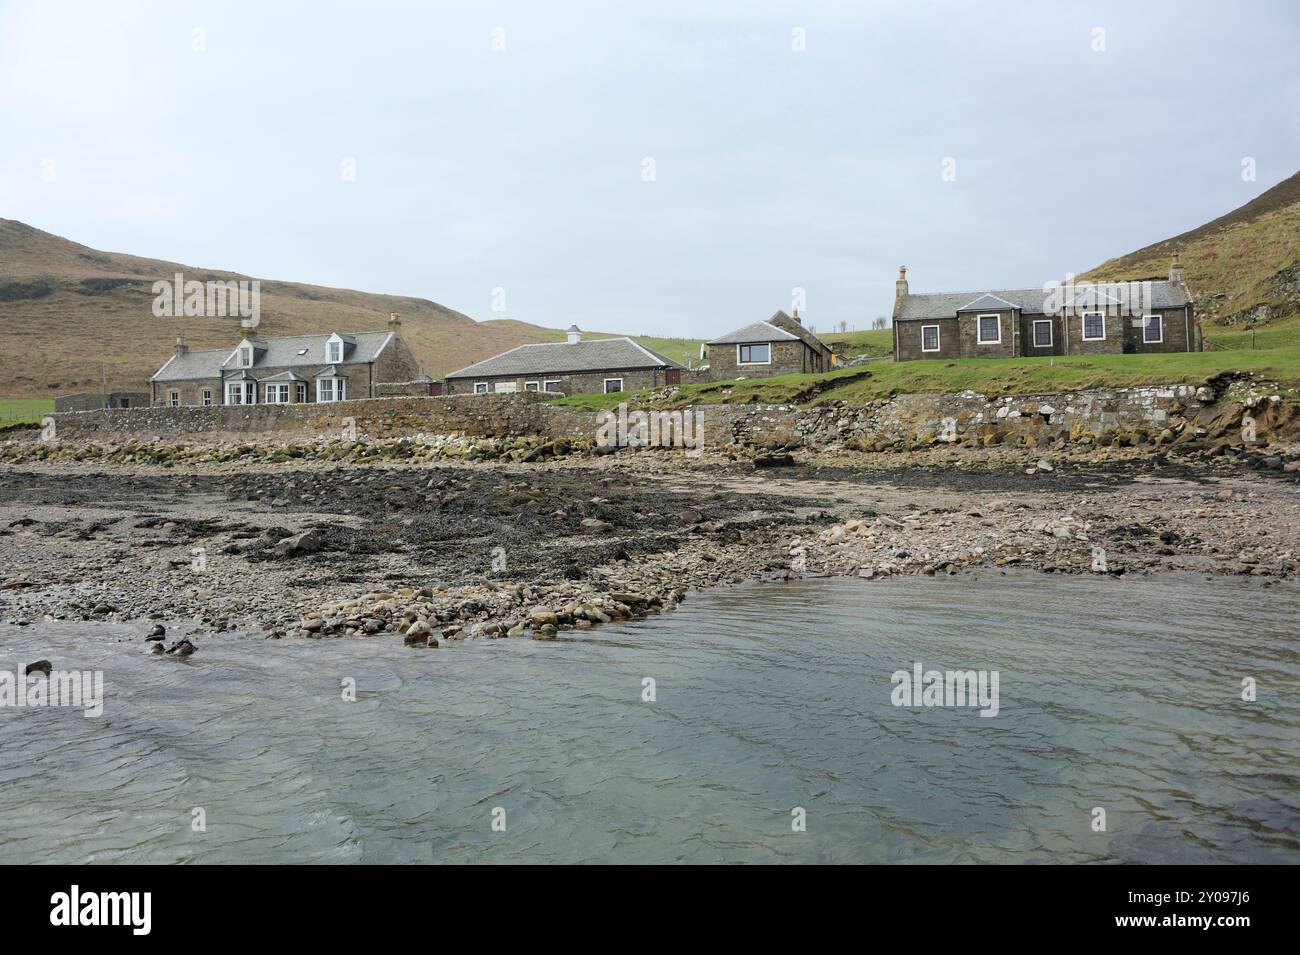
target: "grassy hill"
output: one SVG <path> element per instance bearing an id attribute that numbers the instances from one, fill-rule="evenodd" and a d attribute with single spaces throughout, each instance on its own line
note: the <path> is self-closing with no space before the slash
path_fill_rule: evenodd
<path id="1" fill-rule="evenodd" d="M 1300 172 L 1240 207 L 1197 228 L 1108 261 L 1081 276 L 1092 281 L 1166 277 L 1173 252 L 1181 252 L 1187 283 L 1195 298 L 1197 310 L 1208 324 L 1233 324 L 1243 322 L 1266 322 L 1300 313 Z"/>
<path id="2" fill-rule="evenodd" d="M 92 249 L 13 220 L 0 219 L 0 395 L 16 398 L 41 397 L 99 388 L 105 379 L 112 389 L 139 390 L 173 351 L 176 335 L 186 335 L 193 350 L 232 347 L 238 335 L 237 320 L 199 317 L 158 318 L 152 314 L 152 283 L 183 271 L 186 280 L 242 280 L 251 276 Z M 267 337 L 339 330 L 359 331 L 384 329 L 390 311 L 402 314 L 403 333 L 427 374 L 436 377 L 521 344 L 563 340 L 564 332 L 513 320 L 479 321 L 429 300 L 262 279 L 260 335 Z M 698 341 L 642 337 L 643 343 L 677 360 L 698 359 Z"/>

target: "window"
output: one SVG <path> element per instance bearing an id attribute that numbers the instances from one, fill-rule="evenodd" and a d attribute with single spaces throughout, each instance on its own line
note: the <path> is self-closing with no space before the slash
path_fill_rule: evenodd
<path id="1" fill-rule="evenodd" d="M 212 394 L 211 390 L 204 390 L 202 393 L 202 402 L 203 406 L 212 406 Z"/>
<path id="2" fill-rule="evenodd" d="M 120 401 L 120 408 L 125 409 L 130 408 L 130 398 L 121 398 Z"/>
<path id="3" fill-rule="evenodd" d="M 515 393 L 517 390 L 517 382 L 513 381 L 505 381 L 501 382 L 495 382 L 493 390 L 497 393 Z"/>
<path id="4" fill-rule="evenodd" d="M 543 382 L 543 391 L 550 393 L 559 393 L 561 390 L 561 380 L 549 380 Z"/>
<path id="5" fill-rule="evenodd" d="M 1163 319 L 1161 315 L 1157 314 L 1152 314 L 1143 316 L 1143 343 L 1163 343 Z"/>
<path id="6" fill-rule="evenodd" d="M 346 400 L 346 380 L 338 377 L 325 377 L 317 380 L 317 401 L 324 403 Z"/>
<path id="7" fill-rule="evenodd" d="M 737 346 L 737 364 L 771 364 L 770 344 L 761 343 L 759 344 L 741 344 Z"/>
<path id="8" fill-rule="evenodd" d="M 1083 313 L 1082 320 L 1082 340 L 1105 340 L 1105 318 L 1104 313 L 1098 312 Z"/>
<path id="9" fill-rule="evenodd" d="M 977 319 L 978 323 L 977 332 L 977 344 L 999 344 L 1001 340 L 1000 315 L 979 315 Z"/>
<path id="10" fill-rule="evenodd" d="M 180 403 L 179 391 L 171 391 L 169 397 L 169 402 L 172 407 L 178 407 Z"/>
<path id="11" fill-rule="evenodd" d="M 607 394 L 622 392 L 624 387 L 624 383 L 622 378 L 608 378 L 604 380 L 604 392 Z"/>
<path id="12" fill-rule="evenodd" d="M 284 404 L 289 403 L 289 392 L 290 388 L 289 383 L 265 384 L 265 399 L 266 403 L 277 404 Z"/>
<path id="13" fill-rule="evenodd" d="M 936 352 L 940 350 L 940 326 L 936 325 L 926 325 L 921 327 L 921 350 L 924 352 Z"/>
<path id="14" fill-rule="evenodd" d="M 253 363 L 253 350 L 251 346 L 241 346 L 239 357 L 239 367 L 251 367 Z"/>
<path id="15" fill-rule="evenodd" d="M 295 399 L 297 403 L 304 403 L 307 399 L 307 387 L 305 382 L 296 382 L 296 397 Z"/>
<path id="16" fill-rule="evenodd" d="M 476 382 L 474 385 L 474 394 L 483 394 L 488 393 L 489 387 L 488 382 Z"/>
<path id="17" fill-rule="evenodd" d="M 329 342 L 328 349 L 328 356 L 327 360 L 331 363 L 338 363 L 342 361 L 343 357 L 343 343 L 338 341 Z"/>
<path id="18" fill-rule="evenodd" d="M 525 382 L 525 392 L 539 392 L 539 382 L 533 381 L 531 382 Z"/>
<path id="19" fill-rule="evenodd" d="M 256 403 L 256 381 L 233 381 L 226 384 L 226 403 L 233 405 Z"/>
<path id="20" fill-rule="evenodd" d="M 1032 325 L 1032 339 L 1034 347 L 1051 347 L 1053 343 L 1053 335 L 1052 322 L 1049 318 L 1048 320 L 1035 320 Z"/>

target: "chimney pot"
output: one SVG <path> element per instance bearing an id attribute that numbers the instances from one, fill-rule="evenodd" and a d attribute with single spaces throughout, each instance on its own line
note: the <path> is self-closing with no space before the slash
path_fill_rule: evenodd
<path id="1" fill-rule="evenodd" d="M 1180 253 L 1175 251 L 1172 258 L 1169 273 L 1169 281 L 1173 284 L 1183 284 L 1184 280 L 1184 270 L 1180 260 Z"/>
<path id="2" fill-rule="evenodd" d="M 908 283 L 906 279 L 907 266 L 899 266 L 899 276 L 896 282 L 896 300 L 906 298 L 909 293 Z"/>
<path id="3" fill-rule="evenodd" d="M 389 329 L 395 331 L 401 326 L 400 314 L 395 312 L 390 312 L 388 323 Z"/>
<path id="4" fill-rule="evenodd" d="M 182 355 L 187 354 L 188 350 L 187 339 L 183 336 L 177 336 L 175 350 L 177 355 Z"/>

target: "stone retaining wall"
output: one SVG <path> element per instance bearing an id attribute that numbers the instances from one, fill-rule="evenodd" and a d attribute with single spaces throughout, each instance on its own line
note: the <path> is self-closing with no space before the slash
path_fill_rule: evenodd
<path id="1" fill-rule="evenodd" d="M 903 395 L 853 407 L 837 404 L 808 409 L 789 405 L 707 405 L 693 409 L 702 419 L 705 446 L 850 446 L 877 450 L 942 442 L 991 444 L 1010 439 L 1028 444 L 1061 439 L 1082 440 L 1129 433 L 1153 437 L 1169 432 L 1165 440 L 1196 430 L 1187 426 L 1224 414 L 1226 398 L 1208 389 L 1176 385 L 992 398 L 976 393 Z M 289 442 L 342 436 L 350 418 L 362 439 L 454 433 L 480 437 L 594 438 L 600 420 L 592 411 L 544 406 L 540 396 L 520 393 L 445 397 L 406 397 L 360 400 L 329 404 L 151 408 L 90 411 L 55 415 L 60 440 L 114 441 L 129 438 L 198 441 L 239 441 L 261 436 Z M 1235 396 L 1246 407 L 1277 398 Z"/>

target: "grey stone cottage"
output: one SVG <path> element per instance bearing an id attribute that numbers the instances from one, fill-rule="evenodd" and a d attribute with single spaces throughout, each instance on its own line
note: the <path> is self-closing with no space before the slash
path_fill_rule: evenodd
<path id="1" fill-rule="evenodd" d="M 565 342 L 522 345 L 446 375 L 445 395 L 529 392 L 540 392 L 566 395 L 590 393 L 613 393 L 680 384 L 682 365 L 626 337 L 583 340 L 577 325 L 567 328 Z"/>
<path id="2" fill-rule="evenodd" d="M 793 317 L 779 310 L 770 319 L 745 326 L 708 343 L 709 376 L 716 380 L 764 377 L 792 373 L 816 373 L 830 370 L 834 362 L 831 349 L 803 325 L 796 308 Z"/>
<path id="3" fill-rule="evenodd" d="M 400 316 L 391 313 L 386 331 L 320 334 L 259 339 L 248 329 L 241 329 L 241 340 L 230 349 L 190 352 L 183 337 L 178 339 L 175 353 L 150 379 L 151 403 L 156 406 L 201 406 L 255 404 L 325 403 L 390 395 L 429 393 L 429 379 L 421 374 L 418 362 L 400 334 Z"/>
<path id="4" fill-rule="evenodd" d="M 1131 283 L 1068 283 L 1057 288 L 1001 289 L 970 292 L 911 294 L 904 266 L 899 269 L 893 318 L 894 360 L 986 358 L 1200 351 L 1192 299 L 1183 278 L 1183 268 L 1175 254 L 1167 279 L 1146 279 Z"/>

